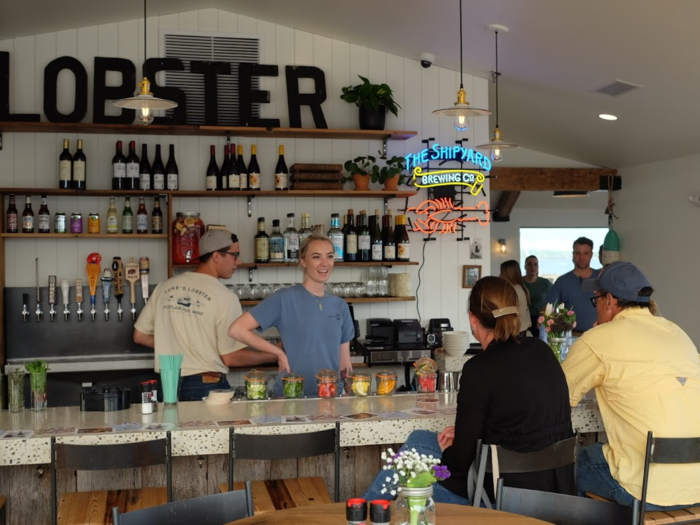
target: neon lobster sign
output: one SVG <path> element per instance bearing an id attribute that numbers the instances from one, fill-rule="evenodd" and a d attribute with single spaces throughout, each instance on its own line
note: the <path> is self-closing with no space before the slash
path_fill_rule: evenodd
<path id="1" fill-rule="evenodd" d="M 468 222 L 477 222 L 481 226 L 487 226 L 490 222 L 490 212 L 488 202 L 482 201 L 475 207 L 469 207 L 455 206 L 454 200 L 447 198 L 440 198 L 427 200 L 415 207 L 409 208 L 405 211 L 412 211 L 421 217 L 412 221 L 413 225 L 413 231 L 419 231 L 426 234 L 441 234 L 456 233 L 458 224 Z M 469 212 L 473 212 L 482 215 L 470 217 L 464 215 Z M 453 212 L 460 214 L 456 217 L 449 219 L 446 217 Z"/>

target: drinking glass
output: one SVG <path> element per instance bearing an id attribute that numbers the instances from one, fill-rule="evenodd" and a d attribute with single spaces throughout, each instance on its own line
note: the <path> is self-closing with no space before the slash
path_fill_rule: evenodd
<path id="1" fill-rule="evenodd" d="M 271 285 L 267 284 L 263 284 L 260 288 L 261 288 L 261 299 L 265 299 L 271 295 L 272 295 L 273 291 L 273 287 Z"/>
<path id="2" fill-rule="evenodd" d="M 8 379 L 8 400 L 9 410 L 12 412 L 19 412 L 23 411 L 25 407 L 24 400 L 24 380 L 25 372 L 21 369 L 16 369 L 7 373 Z"/>
<path id="3" fill-rule="evenodd" d="M 388 267 L 380 267 L 376 269 L 379 270 L 378 285 L 378 296 L 389 296 L 388 289 Z"/>
<path id="4" fill-rule="evenodd" d="M 366 293 L 368 297 L 373 297 L 377 296 L 378 292 L 377 271 L 378 267 L 371 267 L 367 269 L 366 288 Z"/>
<path id="5" fill-rule="evenodd" d="M 245 284 L 237 284 L 234 289 L 234 291 L 240 300 L 247 300 L 249 297 L 249 290 L 247 285 Z"/>
<path id="6" fill-rule="evenodd" d="M 355 289 L 353 283 L 345 282 L 347 283 L 342 283 L 343 289 L 343 297 L 346 298 L 350 298 L 355 297 Z"/>
<path id="7" fill-rule="evenodd" d="M 342 283 L 333 283 L 331 287 L 331 293 L 339 297 L 343 297 L 344 291 L 344 289 Z"/>
<path id="8" fill-rule="evenodd" d="M 46 410 L 47 406 L 47 374 L 46 370 L 39 372 L 30 372 L 30 393 L 31 409 L 37 411 Z"/>
<path id="9" fill-rule="evenodd" d="M 262 297 L 261 288 L 259 285 L 255 284 L 251 284 L 249 289 L 250 289 L 249 299 L 252 300 L 260 300 Z"/>

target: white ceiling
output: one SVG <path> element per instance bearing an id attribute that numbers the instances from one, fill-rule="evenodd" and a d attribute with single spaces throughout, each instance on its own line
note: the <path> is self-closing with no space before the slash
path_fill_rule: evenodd
<path id="1" fill-rule="evenodd" d="M 595 165 L 622 168 L 700 153 L 696 122 L 700 68 L 698 63 L 700 2 L 694 0 L 464 0 L 464 71 L 488 78 L 494 66 L 493 34 L 484 27 L 491 22 L 510 27 L 510 34 L 499 36 L 500 96 L 500 124 L 505 140 L 542 152 Z M 193 0 L 148 0 L 149 15 L 172 13 L 214 7 L 416 59 L 421 51 L 436 55 L 438 65 L 459 71 L 458 0 Z M 142 1 L 71 0 L 65 3 L 52 0 L 0 0 L 0 39 L 143 17 Z M 645 87 L 614 99 L 593 92 L 617 79 Z M 618 115 L 618 122 L 604 122 L 596 116 L 602 112 Z"/>

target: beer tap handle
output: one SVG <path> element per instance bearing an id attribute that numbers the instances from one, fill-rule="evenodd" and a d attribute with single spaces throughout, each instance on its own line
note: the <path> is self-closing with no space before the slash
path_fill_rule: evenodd
<path id="1" fill-rule="evenodd" d="M 132 320 L 136 321 L 136 297 L 135 284 L 139 279 L 139 265 L 132 256 L 129 261 L 125 267 L 126 275 L 126 279 L 130 284 L 130 294 L 131 308 Z"/>
<path id="2" fill-rule="evenodd" d="M 78 318 L 79 323 L 82 319 L 83 309 L 82 311 L 83 293 L 83 288 L 82 279 L 78 278 L 75 282 L 75 296 L 76 302 L 78 306 L 76 311 Z"/>
<path id="3" fill-rule="evenodd" d="M 113 291 L 118 303 L 118 307 L 117 312 L 119 321 L 122 321 L 123 315 L 122 303 L 121 303 L 124 292 L 123 279 L 124 279 L 123 270 L 123 264 L 120 257 L 114 257 L 112 265 L 113 279 Z"/>
<path id="4" fill-rule="evenodd" d="M 40 322 L 42 313 L 40 306 L 41 299 L 40 298 L 39 275 L 39 262 L 38 258 L 35 259 L 36 279 L 36 309 L 35 313 L 37 322 Z"/>
<path id="5" fill-rule="evenodd" d="M 139 260 L 139 270 L 141 279 L 142 289 L 142 295 L 144 303 L 146 305 L 149 295 L 148 275 L 150 268 L 150 263 L 148 257 L 141 257 Z"/>
<path id="6" fill-rule="evenodd" d="M 105 321 L 109 321 L 109 312 L 110 314 L 109 306 L 112 284 L 112 274 L 111 269 L 105 268 L 103 273 L 103 277 L 101 278 L 103 290 L 103 295 L 104 309 Z"/>
<path id="7" fill-rule="evenodd" d="M 55 317 L 56 311 L 54 307 L 56 303 L 56 281 L 57 279 L 55 275 L 51 275 L 49 278 L 49 287 L 48 285 L 49 293 L 49 299 L 50 311 L 49 309 L 50 322 L 53 322 Z"/>
<path id="8" fill-rule="evenodd" d="M 29 294 L 24 293 L 26 294 L 22 294 L 23 307 L 22 312 L 22 318 L 23 322 L 26 322 L 27 318 L 29 317 L 30 313 L 28 309 L 29 301 Z"/>
<path id="9" fill-rule="evenodd" d="M 70 284 L 67 279 L 63 279 L 60 284 L 61 291 L 62 295 L 62 300 L 64 307 L 64 312 L 63 310 L 64 317 L 64 321 L 68 321 L 70 312 L 69 303 L 69 298 Z"/>

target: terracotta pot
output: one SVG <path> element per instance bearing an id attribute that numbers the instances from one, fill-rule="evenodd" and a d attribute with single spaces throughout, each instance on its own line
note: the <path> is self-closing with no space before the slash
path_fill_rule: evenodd
<path id="1" fill-rule="evenodd" d="M 384 182 L 384 190 L 387 191 L 397 191 L 398 189 L 399 174 L 396 174 L 396 175 L 388 179 Z"/>
<path id="2" fill-rule="evenodd" d="M 365 130 L 384 130 L 386 118 L 386 110 L 385 106 L 379 106 L 377 111 L 372 111 L 363 106 L 359 106 L 359 113 L 360 129 Z"/>
<path id="3" fill-rule="evenodd" d="M 355 187 L 354 190 L 368 190 L 369 186 L 370 178 L 370 174 L 353 174 L 353 179 Z"/>

